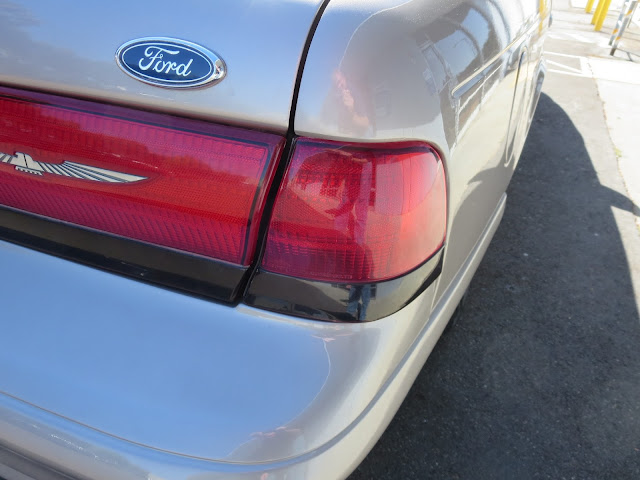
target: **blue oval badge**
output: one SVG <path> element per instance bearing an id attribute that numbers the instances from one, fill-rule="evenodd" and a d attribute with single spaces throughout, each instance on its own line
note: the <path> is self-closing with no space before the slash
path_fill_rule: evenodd
<path id="1" fill-rule="evenodd" d="M 160 37 L 148 37 L 127 42 L 116 51 L 116 60 L 121 69 L 126 73 L 136 79 L 146 83 L 158 86 L 176 88 L 200 87 L 220 80 L 226 75 L 226 66 L 223 60 L 213 52 L 197 44 L 183 40 Z"/>

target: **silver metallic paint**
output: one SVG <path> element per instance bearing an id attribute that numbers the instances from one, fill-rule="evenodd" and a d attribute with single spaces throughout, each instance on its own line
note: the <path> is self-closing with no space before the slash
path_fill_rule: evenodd
<path id="1" fill-rule="evenodd" d="M 314 137 L 373 142 L 413 139 L 429 141 L 441 152 L 447 169 L 450 219 L 443 273 L 438 282 L 406 308 L 387 318 L 365 325 L 319 323 L 266 313 L 242 305 L 232 308 L 188 297 L 0 242 L 0 302 L 4 333 L 13 341 L 0 351 L 0 442 L 66 472 L 97 478 L 257 478 L 266 470 L 272 479 L 345 477 L 366 454 L 392 417 L 471 279 L 504 210 L 504 192 L 524 141 L 542 77 L 541 47 L 549 12 L 538 13 L 538 0 L 331 0 L 319 24 L 305 65 L 294 124 L 295 133 Z M 126 104 L 285 132 L 300 54 L 319 1 L 182 2 L 180 11 L 167 15 L 168 2 L 155 2 L 156 9 L 121 1 L 91 4 L 90 11 L 111 29 L 98 37 L 84 22 L 89 6 L 68 2 L 12 2 L 0 14 L 5 33 L 0 48 L 0 83 Z M 124 41 L 145 34 L 161 34 L 195 41 L 220 53 L 229 64 L 229 76 L 214 89 L 179 92 L 149 87 L 123 75 L 113 63 L 113 51 Z M 212 18 L 225 18 L 218 29 L 210 28 Z M 116 17 L 123 8 L 130 8 L 128 17 Z"/>
<path id="2" fill-rule="evenodd" d="M 302 51 L 311 24 L 320 5 L 321 0 L 243 0 L 204 2 L 198 0 L 139 2 L 116 0 L 102 2 L 5 0 L 0 9 L 0 23 L 3 33 L 0 43 L 0 84 L 73 96 L 208 119 L 224 123 L 245 125 L 278 132 L 287 131 L 294 86 Z M 142 83 L 121 71 L 114 60 L 114 52 L 124 43 L 134 38 L 159 35 L 187 40 L 209 48 L 224 58 L 228 68 L 227 77 L 213 88 L 181 90 L 162 89 Z"/>
<path id="3" fill-rule="evenodd" d="M 492 0 L 375 0 L 363 2 L 356 0 L 331 0 L 314 36 L 304 70 L 296 109 L 295 132 L 300 135 L 340 140 L 378 142 L 402 140 L 422 140 L 432 143 L 441 153 L 447 169 L 449 222 L 444 265 L 438 295 L 442 294 L 471 251 L 511 177 L 526 136 L 519 119 L 524 112 L 532 114 L 533 74 L 541 60 L 542 44 L 549 12 L 538 12 L 539 0 L 508 1 Z M 511 110 L 515 110 L 514 125 L 510 127 Z M 508 140 L 511 146 L 509 159 L 506 152 Z M 519 72 L 521 62 L 526 71 Z"/>
<path id="4" fill-rule="evenodd" d="M 403 334 L 405 320 L 427 318 L 433 293 L 426 292 L 398 315 L 367 324 L 330 324 L 299 320 L 246 307 L 225 310 L 224 318 L 208 317 L 217 306 L 185 302 L 178 293 L 154 290 L 159 311 L 177 301 L 186 318 L 193 318 L 191 337 L 216 335 L 219 345 L 232 340 L 235 323 L 257 327 L 255 334 L 263 337 L 265 345 L 277 347 L 293 331 L 308 346 L 321 342 L 323 349 L 311 354 L 319 363 L 329 361 L 325 380 L 305 395 L 302 390 L 281 389 L 278 382 L 265 382 L 261 374 L 273 378 L 273 363 L 289 365 L 281 375 L 306 384 L 308 372 L 296 372 L 299 359 L 288 349 L 268 348 L 269 355 L 253 355 L 254 367 L 248 371 L 242 364 L 225 363 L 218 374 L 206 359 L 227 360 L 219 351 L 203 352 L 202 366 L 192 373 L 188 355 L 177 355 L 155 364 L 161 354 L 171 351 L 184 326 L 171 316 L 172 309 L 152 319 L 171 326 L 153 337 L 167 349 L 148 357 L 149 348 L 120 350 L 123 359 L 109 351 L 100 364 L 93 361 L 105 352 L 94 343 L 83 345 L 56 333 L 61 343 L 32 358 L 23 355 L 20 364 L 12 366 L 0 388 L 0 443 L 34 459 L 70 475 L 98 480 L 127 479 L 242 479 L 262 480 L 265 472 L 270 480 L 345 478 L 360 462 L 388 425 L 436 342 L 476 270 L 503 215 L 505 200 L 504 195 L 481 238 L 453 284 L 433 311 L 427 323 L 412 321 Z M 187 448 L 195 439 L 205 444 L 215 440 L 217 430 L 202 427 L 200 439 L 187 438 L 191 428 L 208 419 L 200 417 L 202 410 L 186 412 L 182 401 L 175 403 L 163 397 L 174 393 L 172 385 L 187 386 L 208 394 L 200 400 L 217 422 L 228 421 L 225 434 L 233 435 L 249 425 L 247 405 L 235 399 L 222 413 L 206 403 L 217 395 L 233 397 L 238 391 L 258 383 L 267 386 L 252 398 L 258 411 L 252 413 L 267 421 L 283 410 L 280 403 L 290 395 L 310 401 L 292 420 L 260 435 L 251 435 L 225 458 L 217 461 L 199 457 Z M 155 288 L 117 277 L 0 241 L 0 262 L 27 268 L 25 274 L 41 273 L 44 283 L 60 274 L 74 291 L 91 294 L 85 301 L 90 302 L 103 293 L 120 295 L 127 308 L 150 300 L 140 289 Z M 106 304 L 95 320 L 64 315 L 66 284 L 58 282 L 45 297 L 55 305 L 53 320 L 67 333 L 81 321 L 115 322 L 114 332 L 131 317 L 122 318 L 119 303 Z M 81 424 L 83 410 L 92 420 L 122 415 L 121 424 L 132 421 L 139 434 L 160 421 L 160 439 L 149 435 L 152 445 L 141 444 L 128 437 Z M 31 327 L 44 324 L 52 317 L 41 314 L 37 305 L 25 310 L 18 300 L 10 306 L 13 331 L 23 338 L 32 337 Z M 22 400 L 11 390 L 32 389 L 33 378 L 20 378 L 27 368 L 30 374 L 43 369 L 43 356 L 53 364 L 43 370 L 57 370 L 53 383 L 38 373 L 49 393 L 43 403 Z M 109 398 L 92 404 L 103 389 L 98 385 L 103 380 L 113 387 L 124 378 L 134 384 L 129 404 L 139 404 L 134 411 L 121 410 L 121 402 L 109 407 Z M 168 440 L 186 449 L 178 453 L 158 448 L 156 440 Z M 76 408 L 73 419 L 47 408 L 57 402 L 65 408 Z M 353 348 L 331 348 L 333 342 L 351 343 Z M 193 424 L 173 421 L 170 416 L 189 417 Z M 148 388 L 160 380 L 168 382 L 164 389 Z M 358 336 L 375 340 L 361 342 L 365 348 L 357 348 Z M 117 369 L 109 365 L 110 361 L 131 367 Z M 81 300 L 77 308 L 86 311 L 89 306 Z M 271 456 L 275 459 L 262 463 L 256 459 Z M 33 350 L 46 345 L 44 341 L 32 346 Z M 96 380 L 83 369 L 101 376 Z M 375 370 L 377 365 L 384 369 L 379 375 Z M 86 389 L 78 384 L 89 380 Z M 391 345 L 397 339 L 400 349 Z M 0 356 L 0 364 L 9 365 Z"/>
<path id="5" fill-rule="evenodd" d="M 239 463 L 272 461 L 298 455 L 319 448 L 354 420 L 384 383 L 415 338 L 422 325 L 407 326 L 394 316 L 369 324 L 336 324 L 283 317 L 242 306 L 233 308 L 143 284 L 5 243 L 0 241 L 0 262 L 13 276 L 3 287 L 2 315 L 12 320 L 3 326 L 3 336 L 13 340 L 0 350 L 0 361 L 5 375 L 0 376 L 0 391 L 100 431 L 159 450 L 213 460 Z M 38 292 L 38 301 L 25 303 L 21 293 L 27 284 L 31 292 Z M 422 317 L 428 314 L 429 301 L 415 303 L 410 309 L 422 308 Z M 335 368 L 346 361 L 350 368 Z M 431 299 L 432 289 L 422 299 Z"/>

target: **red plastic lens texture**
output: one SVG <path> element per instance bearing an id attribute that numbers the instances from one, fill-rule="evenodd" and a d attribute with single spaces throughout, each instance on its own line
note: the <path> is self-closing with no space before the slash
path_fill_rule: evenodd
<path id="1" fill-rule="evenodd" d="M 267 239 L 263 268 L 271 272 L 313 280 L 332 282 L 377 282 L 397 277 L 419 266 L 443 245 L 446 226 L 446 191 L 443 165 L 435 151 L 426 144 L 408 144 L 353 146 L 302 139 L 297 143 L 291 163 L 276 200 Z"/>
<path id="2" fill-rule="evenodd" d="M 0 96 L 0 204 L 113 234 L 247 266 L 254 255 L 259 223 L 265 197 L 283 141 L 281 137 L 168 116 L 53 97 L 57 103 L 39 103 L 21 98 Z"/>

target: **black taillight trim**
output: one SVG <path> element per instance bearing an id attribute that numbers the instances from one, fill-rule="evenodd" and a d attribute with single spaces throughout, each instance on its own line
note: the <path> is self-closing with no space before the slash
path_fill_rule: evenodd
<path id="1" fill-rule="evenodd" d="M 414 270 L 397 278 L 376 283 L 332 283 L 308 280 L 269 272 L 258 269 L 252 278 L 242 301 L 251 306 L 283 314 L 318 320 L 337 322 L 367 322 L 377 320 L 395 313 L 410 303 L 421 294 L 437 279 L 441 272 L 444 247 L 441 248 Z M 362 304 L 362 292 L 367 288 L 370 296 L 366 309 Z M 350 305 L 349 296 L 352 292 L 352 299 L 359 301 Z"/>
<path id="2" fill-rule="evenodd" d="M 249 268 L 214 260 L 204 257 L 117 236 L 13 209 L 8 207 L 0 206 L 0 239 L 69 260 L 156 285 L 227 303 L 236 302 L 239 294 L 245 286 Z"/>

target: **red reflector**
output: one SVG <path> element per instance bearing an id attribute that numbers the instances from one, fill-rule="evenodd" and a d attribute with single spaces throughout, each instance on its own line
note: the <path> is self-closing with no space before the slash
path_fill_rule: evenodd
<path id="1" fill-rule="evenodd" d="M 39 103 L 0 95 L 0 204 L 125 237 L 243 265 L 251 263 L 257 241 L 258 228 L 265 198 L 283 142 L 278 136 L 122 108 L 56 98 L 37 95 Z"/>
<path id="2" fill-rule="evenodd" d="M 266 271 L 314 280 L 336 282 L 375 282 L 393 278 L 408 272 L 421 264 L 443 245 L 446 226 L 446 192 L 443 166 L 436 152 L 427 145 L 418 143 L 357 146 L 301 139 L 297 144 L 291 163 L 277 197 L 268 233 L 263 265 Z"/>

